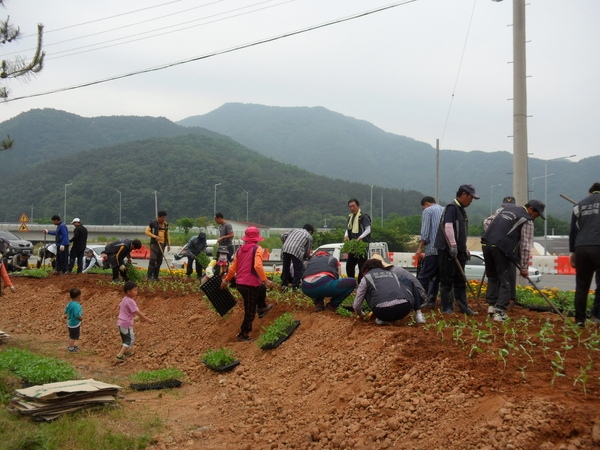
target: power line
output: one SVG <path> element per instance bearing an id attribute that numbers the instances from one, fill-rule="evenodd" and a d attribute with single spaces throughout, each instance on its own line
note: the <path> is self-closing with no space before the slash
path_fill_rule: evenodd
<path id="1" fill-rule="evenodd" d="M 60 92 L 63 92 L 126 78 L 141 74 L 158 71 L 224 54 L 271 42 L 323 28 L 367 16 L 418 1 L 416 0 L 405 0 L 395 3 L 327 22 L 275 36 L 229 48 L 187 59 L 150 68 L 89 82 L 77 85 L 34 94 L 7 99 L 5 102 L 12 102 L 24 99 L 38 97 Z"/>
<path id="2" fill-rule="evenodd" d="M 450 102 L 445 120 L 443 129 L 440 140 L 440 145 L 443 140 L 448 122 L 454 99 L 458 82 L 459 77 L 464 57 L 472 23 L 476 4 L 476 0 L 474 0 L 471 15 L 467 29 L 467 33 L 465 39 L 457 72 L 453 89 Z"/>

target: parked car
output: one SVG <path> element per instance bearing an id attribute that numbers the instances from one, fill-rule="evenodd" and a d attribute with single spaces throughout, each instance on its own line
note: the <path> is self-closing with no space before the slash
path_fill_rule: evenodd
<path id="1" fill-rule="evenodd" d="M 485 269 L 483 253 L 478 251 L 471 251 L 471 259 L 466 263 L 465 270 L 465 274 L 469 280 L 475 279 L 480 281 L 482 279 Z M 537 268 L 529 265 L 529 277 L 533 282 L 537 283 L 541 281 L 542 276 Z"/>
<path id="2" fill-rule="evenodd" d="M 33 254 L 34 245 L 31 242 L 20 238 L 12 233 L 7 231 L 0 231 L 0 237 L 7 239 L 10 243 L 10 247 L 8 251 L 5 256 L 11 257 L 26 250 Z"/>

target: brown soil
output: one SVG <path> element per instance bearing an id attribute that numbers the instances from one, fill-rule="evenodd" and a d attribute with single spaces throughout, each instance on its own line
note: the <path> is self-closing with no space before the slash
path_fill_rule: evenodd
<path id="1" fill-rule="evenodd" d="M 166 423 L 161 433 L 154 437 L 150 448 L 257 449 L 325 449 L 344 448 L 369 449 L 589 449 L 600 443 L 600 375 L 599 352 L 585 347 L 584 341 L 597 333 L 591 325 L 582 332 L 581 345 L 570 331 L 572 349 L 564 350 L 560 318 L 548 313 L 535 313 L 515 307 L 509 312 L 514 322 L 522 316 L 531 319 L 527 334 L 522 329 L 515 342 L 523 343 L 534 362 L 522 351 L 510 350 L 505 367 L 498 355 L 504 343 L 504 327 L 495 323 L 494 342 L 478 344 L 483 351 L 469 356 L 475 337 L 465 328 L 462 345 L 452 329 L 412 325 L 410 320 L 386 328 L 326 311 L 315 314 L 310 306 L 296 307 L 277 293 L 269 294 L 276 307 L 263 319 L 256 319 L 251 337 L 257 338 L 261 329 L 287 310 L 302 323 L 290 338 L 275 350 L 263 351 L 254 343 L 241 343 L 235 339 L 243 314 L 240 304 L 224 319 L 209 308 L 202 293 L 179 294 L 157 282 L 154 293 L 143 287 L 137 300 L 141 310 L 157 321 L 152 325 L 137 321 L 135 354 L 121 366 L 114 363 L 121 342 L 116 329 L 117 306 L 123 294 L 120 286 L 109 285 L 104 275 L 76 275 L 42 279 L 15 279 L 17 294 L 5 292 L 1 299 L 0 329 L 12 335 L 12 344 L 54 354 L 71 362 L 83 376 L 124 385 L 122 407 L 141 413 L 154 412 Z M 128 387 L 127 376 L 141 370 L 151 370 L 172 366 L 184 371 L 189 379 L 181 388 L 163 394 L 158 391 L 135 392 Z M 70 287 L 81 287 L 84 322 L 79 354 L 66 353 L 67 333 L 63 313 Z M 208 348 L 231 348 L 242 363 L 231 372 L 212 372 L 199 361 Z M 546 318 L 554 323 L 555 334 L 545 353 L 537 333 Z M 563 375 L 551 383 L 556 350 L 567 356 Z M 593 363 L 585 386 L 574 381 L 591 359 Z M 487 320 L 480 314 L 476 320 L 483 324 Z M 435 322 L 427 312 L 428 323 Z M 195 281 L 180 281 L 195 286 Z"/>

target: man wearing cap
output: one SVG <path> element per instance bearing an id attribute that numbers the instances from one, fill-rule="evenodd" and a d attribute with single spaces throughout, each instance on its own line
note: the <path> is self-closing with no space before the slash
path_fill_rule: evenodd
<path id="1" fill-rule="evenodd" d="M 486 298 L 488 305 L 488 314 L 493 316 L 493 320 L 501 322 L 509 319 L 505 312 L 509 305 L 511 297 L 511 273 L 514 269 L 513 265 L 517 266 L 522 277 L 528 277 L 529 258 L 534 236 L 534 226 L 533 222 L 538 216 L 545 220 L 544 212 L 545 208 L 544 203 L 538 200 L 532 199 L 523 207 L 511 205 L 505 206 L 484 221 L 485 232 L 481 240 L 488 283 Z"/>
<path id="2" fill-rule="evenodd" d="M 245 243 L 238 250 L 227 274 L 221 284 L 221 289 L 225 289 L 235 275 L 237 288 L 244 300 L 244 317 L 240 331 L 237 337 L 238 341 L 251 341 L 249 334 L 252 330 L 252 323 L 257 312 L 259 318 L 264 317 L 274 304 L 266 304 L 266 289 L 263 284 L 270 288 L 275 286 L 273 282 L 267 278 L 262 264 L 263 250 L 257 243 L 264 240 L 257 227 L 251 226 L 245 230 L 245 235 L 241 238 Z"/>
<path id="3" fill-rule="evenodd" d="M 49 231 L 46 229 L 42 230 L 46 234 L 55 235 L 55 242 L 57 250 L 56 259 L 55 274 L 66 274 L 68 271 L 69 240 L 67 227 L 61 220 L 60 216 L 54 215 L 51 219 L 56 226 L 56 231 Z"/>
<path id="4" fill-rule="evenodd" d="M 80 218 L 75 218 L 71 221 L 74 226 L 73 237 L 69 240 L 72 244 L 69 257 L 69 267 L 68 272 L 71 273 L 77 261 L 77 275 L 83 272 L 83 262 L 84 254 L 87 244 L 88 231 L 85 226 L 82 225 Z"/>
<path id="5" fill-rule="evenodd" d="M 487 229 L 487 227 L 491 222 L 490 217 L 493 221 L 493 219 L 503 208 L 507 206 L 516 205 L 516 201 L 515 197 L 511 196 L 507 196 L 503 199 L 501 207 L 497 209 L 493 215 L 484 220 L 483 225 L 484 233 Z M 516 300 L 516 276 L 517 270 L 515 266 L 514 268 L 510 270 L 510 274 L 511 290 L 510 301 L 513 302 Z M 489 314 L 493 315 L 490 309 Z"/>
<path id="6" fill-rule="evenodd" d="M 594 273 L 600 272 L 600 182 L 596 182 L 589 188 L 589 195 L 574 206 L 572 214 L 569 238 L 570 261 L 572 266 L 576 269 L 575 310 L 575 320 L 580 327 L 585 325 L 588 295 Z M 596 294 L 592 311 L 595 323 L 600 323 L 600 299 Z"/>
<path id="7" fill-rule="evenodd" d="M 469 315 L 474 315 L 477 313 L 469 308 L 467 301 L 466 282 L 464 275 L 457 266 L 457 260 L 464 272 L 466 261 L 471 258 L 467 248 L 468 224 L 468 218 L 465 209 L 476 199 L 480 198 L 476 193 L 474 186 L 470 184 L 463 184 L 458 188 L 455 199 L 444 208 L 434 246 L 438 251 L 438 256 L 441 300 L 443 313 L 452 314 L 454 310 L 452 295 L 454 291 L 454 298 L 459 307 L 460 312 Z"/>
<path id="8" fill-rule="evenodd" d="M 423 307 L 435 307 L 439 288 L 439 273 L 438 252 L 434 245 L 441 217 L 443 211 L 443 207 L 436 203 L 435 199 L 430 196 L 425 196 L 421 201 L 422 213 L 421 236 L 419 245 L 416 251 L 417 258 L 422 258 L 422 267 L 418 274 L 418 279 L 427 294 Z"/>

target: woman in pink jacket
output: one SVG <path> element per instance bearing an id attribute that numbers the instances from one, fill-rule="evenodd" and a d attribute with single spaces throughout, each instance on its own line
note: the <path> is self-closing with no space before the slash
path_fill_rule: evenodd
<path id="1" fill-rule="evenodd" d="M 260 236 L 258 228 L 251 226 L 246 229 L 244 235 L 241 239 L 246 242 L 238 250 L 226 276 L 221 284 L 221 289 L 225 289 L 230 281 L 236 276 L 236 286 L 244 300 L 244 317 L 240 332 L 236 338 L 240 341 L 251 341 L 249 334 L 252 329 L 252 323 L 256 312 L 261 319 L 272 308 L 274 304 L 266 304 L 266 296 L 264 284 L 270 288 L 274 288 L 274 283 L 267 279 L 263 266 L 263 248 L 256 244 L 265 239 Z"/>

